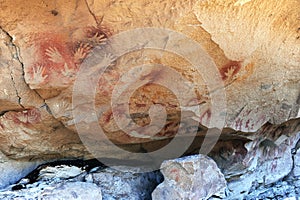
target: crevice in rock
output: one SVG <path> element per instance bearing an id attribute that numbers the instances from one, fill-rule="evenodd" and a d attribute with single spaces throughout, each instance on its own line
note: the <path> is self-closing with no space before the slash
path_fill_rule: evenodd
<path id="1" fill-rule="evenodd" d="M 13 38 L 9 33 L 9 32 L 5 30 L 0 26 L 0 30 L 4 32 L 7 36 L 9 39 L 9 43 L 10 49 L 14 59 L 19 63 L 21 67 L 22 73 L 23 82 L 26 84 L 27 88 L 35 93 L 44 103 L 40 108 L 45 107 L 47 112 L 51 115 L 53 116 L 51 111 L 49 107 L 45 101 L 39 93 L 35 90 L 30 88 L 24 77 L 25 73 L 24 67 L 24 63 L 22 61 L 20 54 L 20 50 L 18 46 L 14 44 L 13 39 Z M 14 76 L 12 68 L 9 65 L 10 69 L 10 73 L 11 79 L 13 83 L 14 88 L 16 92 L 16 94 L 18 98 L 18 102 L 20 106 L 24 109 L 26 108 L 24 107 L 26 106 L 22 105 L 22 98 L 19 93 L 17 88 L 16 83 L 14 79 Z"/>
<path id="2" fill-rule="evenodd" d="M 88 10 L 90 14 L 91 14 L 97 25 L 97 26 L 102 22 L 99 22 L 96 16 L 92 11 L 87 1 L 88 0 L 84 0 L 86 4 Z"/>
<path id="3" fill-rule="evenodd" d="M 18 92 L 14 79 L 12 71 L 10 72 L 11 80 L 12 80 L 14 89 L 15 89 L 16 95 L 18 99 L 18 103 L 22 108 L 26 108 L 22 105 L 22 101 L 21 97 Z"/>
<path id="4" fill-rule="evenodd" d="M 11 52 L 13 56 L 13 59 L 15 59 L 22 64 L 20 61 L 19 57 L 18 56 L 18 52 L 16 47 L 14 43 L 13 42 L 13 37 L 6 31 L 1 27 L 3 26 L 0 26 L 0 30 L 9 38 L 9 43 L 6 45 L 9 45 Z M 9 66 L 10 72 L 10 76 L 13 84 L 14 90 L 15 88 L 16 95 L 18 99 L 18 104 L 23 108 L 25 107 L 22 104 L 22 99 L 20 95 L 19 94 L 18 89 L 17 89 L 15 80 L 13 75 L 13 71 L 10 65 Z M 25 70 L 22 70 L 22 74 L 24 71 Z"/>
<path id="5" fill-rule="evenodd" d="M 298 150 L 300 147 L 300 138 L 296 143 L 294 147 L 291 149 L 292 163 L 292 168 L 289 174 L 284 177 L 283 180 L 288 180 L 291 175 L 292 177 L 292 174 L 294 170 L 296 164 L 295 159 L 295 155 L 296 155 Z"/>
<path id="6" fill-rule="evenodd" d="M 3 111 L 1 112 L 0 113 L 0 117 L 4 116 L 7 112 L 10 112 L 8 111 Z"/>

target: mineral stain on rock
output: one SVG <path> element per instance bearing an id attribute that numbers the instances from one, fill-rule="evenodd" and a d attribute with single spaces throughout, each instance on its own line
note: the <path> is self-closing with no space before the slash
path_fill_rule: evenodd
<path id="1" fill-rule="evenodd" d="M 14 2 L 1 0 L 0 25 L 0 135 L 1 139 L 0 148 L 7 158 L 1 157 L 0 167 L 1 173 L 1 187 L 15 181 L 15 177 L 36 164 L 29 163 L 34 159 L 44 159 L 81 158 L 89 155 L 78 137 L 72 114 L 72 87 L 77 71 L 95 46 L 108 45 L 108 38 L 124 31 L 147 26 L 170 29 L 184 33 L 197 42 L 210 54 L 217 66 L 221 66 L 218 74 L 225 83 L 227 109 L 226 126 L 233 130 L 223 132 L 220 139 L 229 146 L 219 147 L 217 154 L 212 156 L 226 179 L 230 197 L 250 195 L 249 199 L 254 198 L 281 198 L 291 196 L 299 196 L 299 156 L 297 151 L 299 138 L 299 119 L 291 120 L 299 110 L 300 99 L 299 92 L 299 2 L 290 0 L 274 1 L 263 0 L 259 1 L 193 1 L 180 0 L 152 1 L 148 0 L 108 1 L 36 1 L 18 1 Z M 169 94 L 158 87 L 148 87 L 144 92 L 144 98 L 136 98 L 129 108 L 135 123 L 146 124 L 150 121 L 143 113 L 154 102 L 167 106 L 168 121 L 162 133 L 156 139 L 142 140 L 127 135 L 115 126 L 109 107 L 102 121 L 110 139 L 121 145 L 128 145 L 127 149 L 145 153 L 155 151 L 155 147 L 164 147 L 156 143 L 163 139 L 170 140 L 176 135 L 179 124 L 179 106 Z M 144 62 L 171 66 L 195 85 L 204 99 L 208 99 L 206 83 L 184 59 L 171 56 L 166 52 L 153 55 L 141 50 L 135 54 L 125 55 L 118 59 L 99 83 L 99 98 L 96 104 L 101 107 L 109 106 L 110 94 L 119 79 L 130 67 L 122 69 L 121 66 L 136 66 Z M 94 183 L 96 179 L 99 186 L 104 177 L 119 177 L 117 172 L 106 171 L 105 175 L 92 173 L 87 176 L 75 177 L 87 183 L 64 183 L 60 186 L 55 185 L 58 195 L 67 188 L 85 189 L 100 198 L 99 188 Z M 191 129 L 200 130 L 198 121 L 205 122 L 213 112 L 207 102 L 202 101 L 203 115 L 196 116 L 194 121 L 184 122 L 186 137 Z M 275 184 L 276 188 L 283 187 L 286 191 L 276 193 L 263 184 Z M 119 158 L 123 156 L 107 151 L 107 156 Z M 72 198 L 81 196 L 75 191 L 71 191 L 68 197 Z M 196 153 L 199 142 L 195 142 L 190 148 Z M 38 179 L 34 173 L 27 178 L 32 182 Z M 187 177 L 175 175 L 175 179 L 179 182 Z M 24 182 L 14 190 L 30 185 Z M 181 96 L 190 101 L 190 97 L 183 92 Z M 286 127 L 278 128 L 277 124 L 287 123 Z M 197 52 L 190 51 L 191 57 L 197 57 Z M 155 76 L 145 77 L 154 80 L 158 77 L 153 70 Z M 205 128 L 197 132 L 203 137 Z M 123 42 L 135 42 L 133 37 Z M 138 180 L 134 186 L 144 186 Z M 283 141 L 276 140 L 281 136 L 285 136 Z M 195 106 L 202 99 L 195 99 Z M 14 169 L 7 168 L 13 162 Z M 207 185 L 200 189 L 211 189 Z M 194 106 L 188 105 L 188 109 L 192 110 Z M 128 196 L 125 191 L 120 196 Z M 46 104 L 47 110 L 41 106 Z M 271 145 L 276 141 L 276 147 Z M 66 163 L 61 165 L 70 166 Z"/>
<path id="2" fill-rule="evenodd" d="M 60 13 L 56 10 L 51 10 L 51 14 L 55 16 L 56 16 Z"/>

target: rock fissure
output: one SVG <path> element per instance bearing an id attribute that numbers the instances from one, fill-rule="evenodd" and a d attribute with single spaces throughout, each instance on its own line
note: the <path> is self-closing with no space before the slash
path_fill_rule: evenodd
<path id="1" fill-rule="evenodd" d="M 98 27 L 100 25 L 102 20 L 100 21 L 98 20 L 95 14 L 96 13 L 93 13 L 89 5 L 88 0 L 84 0 L 84 1 L 89 12 L 92 16 L 94 20 Z"/>
<path id="2" fill-rule="evenodd" d="M 12 58 L 17 60 L 22 66 L 22 64 L 19 59 L 16 47 L 13 42 L 13 37 L 6 31 L 0 26 L 0 30 L 8 37 L 9 41 L 9 43 L 7 44 L 10 48 L 8 49 L 10 49 L 13 56 L 12 57 Z M 14 90 L 15 88 L 16 95 L 18 99 L 18 104 L 23 108 L 25 107 L 22 104 L 22 100 L 20 95 L 19 94 L 16 84 L 13 72 L 13 68 L 11 67 L 9 63 L 8 63 L 10 70 L 10 76 L 13 84 Z"/>
<path id="3" fill-rule="evenodd" d="M 25 73 L 24 68 L 24 64 L 21 59 L 20 54 L 20 48 L 19 48 L 15 45 L 13 41 L 13 37 L 6 31 L 0 26 L 1 31 L 3 31 L 7 36 L 9 40 L 9 44 L 6 44 L 10 46 L 11 53 L 12 55 L 12 59 L 14 59 L 20 64 L 22 73 L 22 80 L 25 85 L 26 83 L 27 88 L 31 91 L 35 93 L 44 103 L 40 108 L 44 107 L 47 109 L 45 109 L 51 116 L 52 114 L 52 113 L 44 98 L 34 89 L 31 89 L 26 81 L 24 77 Z M 12 80 L 14 88 L 15 88 L 16 95 L 18 98 L 18 103 L 23 109 L 27 108 L 22 104 L 22 99 L 21 95 L 20 95 L 16 84 L 14 72 L 13 73 L 14 69 L 9 65 L 10 71 L 11 80 Z M 13 110 L 8 110 L 11 111 L 15 111 Z"/>
<path id="4" fill-rule="evenodd" d="M 283 0 L 278 3 L 266 0 L 256 1 L 217 0 L 203 1 L 170 0 L 158 1 L 143 0 L 109 1 L 78 0 L 74 1 L 59 1 L 46 3 L 37 0 L 12 2 L 4 0 L 1 4 L 0 51 L 0 151 L 4 153 L 0 155 L 0 189 L 12 184 L 31 171 L 40 160 L 44 162 L 62 159 L 88 159 L 97 157 L 115 161 L 116 165 L 141 161 L 146 164 L 154 163 L 148 155 L 178 139 L 181 143 L 173 148 L 184 156 L 198 154 L 200 148 L 210 145 L 213 149 L 208 155 L 212 160 L 204 156 L 202 161 L 213 168 L 212 173 L 197 168 L 199 159 L 191 168 L 190 158 L 184 157 L 176 161 L 167 162 L 168 167 L 160 168 L 170 178 L 173 185 L 163 184 L 156 193 L 158 200 L 164 192 L 180 198 L 179 190 L 188 197 L 199 199 L 207 194 L 220 197 L 210 190 L 220 185 L 205 180 L 213 174 L 220 177 L 212 180 L 227 181 L 227 189 L 222 197 L 260 196 L 272 194 L 276 198 L 283 194 L 281 190 L 275 194 L 273 188 L 290 182 L 297 184 L 300 174 L 298 143 L 300 136 L 299 107 L 300 53 L 298 35 L 294 30 L 298 28 L 299 4 L 294 0 Z M 65 183 L 50 185 L 56 188 L 53 195 L 59 192 L 65 194 L 62 188 L 90 187 L 96 193 L 99 182 L 119 174 L 110 169 L 103 173 L 85 174 L 72 180 L 86 183 Z M 100 61 L 104 65 L 112 64 L 101 75 L 97 83 L 90 85 L 88 80 L 95 78 L 87 75 L 81 80 L 76 76 L 82 67 L 96 71 Z M 52 167 L 40 171 L 43 177 L 51 179 L 56 172 L 63 179 L 66 171 L 72 171 L 72 176 L 82 170 L 77 167 Z M 211 123 L 226 124 L 216 144 L 206 143 L 207 127 L 218 127 Z M 166 124 L 156 124 L 155 120 L 164 122 L 159 111 L 152 116 L 152 105 L 158 105 L 166 111 Z M 91 116 L 88 91 L 95 91 L 94 100 L 97 118 Z M 196 66 L 191 66 L 187 58 L 203 59 L 203 71 L 197 73 Z M 108 52 L 124 51 L 129 50 L 114 61 L 113 56 L 104 54 Z M 221 99 L 213 99 L 223 89 L 227 101 L 223 104 Z M 116 153 L 106 139 L 111 141 L 124 151 Z M 120 95 L 119 102 L 112 106 L 113 91 Z M 221 84 L 209 87 L 207 81 L 219 79 Z M 87 150 L 95 146 L 100 155 L 93 155 Z M 226 113 L 213 111 L 226 104 Z M 98 124 L 108 137 L 99 136 Z M 210 58 L 200 54 L 199 44 Z M 91 143 L 83 144 L 82 138 L 91 138 Z M 128 190 L 120 195 L 126 197 L 134 192 Z M 176 50 L 187 53 L 182 57 L 176 54 Z M 134 173 L 127 173 L 125 178 L 136 177 Z M 180 35 L 184 34 L 195 43 L 191 43 Z M 137 154 L 146 153 L 144 162 Z M 162 51 L 146 48 L 154 46 L 160 47 Z M 22 184 L 31 189 L 38 185 Z M 206 176 L 197 175 L 195 179 L 192 173 L 202 173 Z M 174 69 L 174 75 L 163 66 Z M 74 99 L 79 100 L 78 105 L 73 107 Z M 108 193 L 103 193 L 103 199 L 109 197 Z M 191 187 L 191 182 L 201 189 Z M 75 192 L 67 195 L 81 195 Z M 15 167 L 8 169 L 9 163 Z M 160 128 L 158 133 L 151 132 Z M 186 164 L 177 164 L 189 160 Z M 75 91 L 82 91 L 74 96 Z M 196 138 L 191 134 L 197 132 Z M 128 105 L 129 111 L 123 105 Z M 162 66 L 158 71 L 157 65 Z"/>

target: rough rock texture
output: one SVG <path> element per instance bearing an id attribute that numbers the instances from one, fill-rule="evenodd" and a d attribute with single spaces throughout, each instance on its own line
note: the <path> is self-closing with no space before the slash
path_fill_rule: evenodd
<path id="1" fill-rule="evenodd" d="M 137 200 L 141 199 L 150 200 L 151 198 L 151 194 L 155 187 L 162 181 L 162 177 L 159 172 L 155 172 L 141 173 L 141 170 L 139 168 L 119 166 L 120 167 L 114 167 L 114 169 L 108 168 L 104 169 L 104 170 L 89 174 L 85 176 L 85 181 L 94 183 L 98 185 L 101 189 L 103 195 L 103 199 L 113 199 L 128 200 L 126 199 Z"/>
<path id="2" fill-rule="evenodd" d="M 51 200 L 52 199 L 62 199 L 60 200 L 67 199 L 80 199 L 84 200 L 89 199 L 97 199 L 101 200 L 102 198 L 101 191 L 96 185 L 91 183 L 77 182 L 68 182 L 66 183 L 58 186 L 52 191 L 48 193 L 46 191 L 41 197 L 41 198 L 46 200 L 47 199 Z"/>
<path id="3" fill-rule="evenodd" d="M 242 141 L 224 141 L 218 144 L 215 148 L 209 155 L 214 159 L 224 175 L 228 183 L 228 189 L 227 194 L 229 197 L 244 198 L 248 195 L 257 195 L 260 193 L 255 191 L 262 188 L 261 192 L 269 190 L 273 190 L 271 186 L 276 183 L 281 184 L 280 182 L 296 172 L 297 170 L 298 162 L 296 153 L 299 148 L 299 140 L 300 136 L 299 127 L 299 120 L 294 120 L 287 123 L 283 124 L 274 128 L 268 128 L 268 125 L 264 126 L 264 135 L 262 134 L 260 139 L 252 141 L 246 141 L 241 145 Z M 299 177 L 293 175 L 294 179 L 288 180 L 291 186 L 294 184 L 292 180 L 296 183 Z M 291 133 L 291 136 L 283 134 L 284 133 Z M 276 195 L 276 188 L 272 194 Z M 277 132 L 278 136 L 275 136 Z"/>
<path id="4" fill-rule="evenodd" d="M 55 199 L 59 200 L 70 199 L 78 199 L 82 200 L 93 199 L 97 199 L 102 200 L 102 196 L 101 191 L 99 187 L 92 183 L 80 182 L 67 182 L 45 183 L 41 182 L 40 184 L 35 184 L 31 185 L 28 189 L 24 189 L 19 191 L 5 191 L 0 193 L 1 200 L 2 199 L 8 200 L 13 199 L 22 199 L 26 200 L 33 199 L 49 199 L 47 200 Z"/>
<path id="5" fill-rule="evenodd" d="M 0 191 L 0 199 L 14 199 L 18 198 L 23 199 L 67 199 L 102 200 L 111 200 L 115 199 L 122 200 L 126 200 L 130 199 L 135 200 L 143 199 L 146 200 L 151 199 L 151 193 L 156 186 L 162 181 L 162 176 L 159 172 L 139 173 L 141 169 L 133 167 L 119 166 L 114 169 L 108 168 L 103 169 L 101 166 L 88 170 L 74 166 L 60 165 L 52 167 L 50 166 L 35 171 L 39 174 L 34 181 L 27 178 L 21 179 L 19 183 L 6 188 Z"/>
<path id="6" fill-rule="evenodd" d="M 141 0 L 116 1 L 106 0 L 51 1 L 47 2 L 39 0 L 25 1 L 1 0 L 0 7 L 0 150 L 5 155 L 0 161 L 13 164 L 18 171 L 18 164 L 25 172 L 35 165 L 36 160 L 48 160 L 64 158 L 92 158 L 91 154 L 82 143 L 75 125 L 82 124 L 86 127 L 84 133 L 94 141 L 94 145 L 102 149 L 100 157 L 137 159 L 133 156 L 123 155 L 105 146 L 106 138 L 93 136 L 90 132 L 99 124 L 108 138 L 113 142 L 132 152 L 152 152 L 169 143 L 179 130 L 183 130 L 180 140 L 184 141 L 197 131 L 198 136 L 188 150 L 181 153 L 198 153 L 207 129 L 215 127 L 213 123 L 222 124 L 224 119 L 225 128 L 218 143 L 210 154 L 229 182 L 228 188 L 232 195 L 242 196 L 250 191 L 253 184 L 271 184 L 283 178 L 292 170 L 293 164 L 291 150 L 298 140 L 300 111 L 300 49 L 299 0 L 260 1 L 254 0 L 167 0 L 163 1 Z M 204 59 L 203 64 L 204 69 L 199 73 L 189 60 L 173 52 L 166 51 L 176 39 L 176 35 L 168 34 L 156 41 L 146 40 L 136 44 L 137 51 L 133 51 L 115 58 L 111 55 L 97 57 L 98 53 L 114 44 L 113 38 L 125 31 L 144 27 L 153 27 L 164 28 L 184 34 L 201 45 L 216 65 L 216 73 L 208 67 L 210 62 Z M 72 107 L 74 100 L 74 84 L 80 69 L 88 69 L 91 74 L 95 74 L 93 62 L 98 59 L 108 67 L 96 84 L 86 86 L 93 77 L 88 75 L 82 85 L 86 87 L 78 98 L 82 102 L 79 106 Z M 213 99 L 213 95 L 222 91 L 222 87 L 208 88 L 207 81 L 219 79 L 224 86 L 226 101 L 227 113 L 219 112 L 216 120 L 213 105 L 220 99 Z M 112 93 L 115 89 L 133 82 L 147 83 L 133 91 L 126 91 L 120 96 L 125 97 L 129 96 L 128 100 L 112 106 Z M 89 111 L 85 105 L 90 104 L 87 93 L 92 90 L 96 85 L 95 104 L 97 118 L 91 125 L 88 117 L 83 114 L 73 115 L 76 108 L 82 111 Z M 178 43 L 177 49 L 187 50 L 186 55 L 197 60 L 203 59 L 193 48 L 185 48 L 189 41 L 186 37 Z M 155 124 L 148 129 L 158 131 L 153 133 L 131 131 L 135 125 L 146 126 L 155 121 L 161 122 L 166 115 L 166 123 L 161 127 Z M 0 188 L 17 179 L 21 174 L 7 181 L 10 173 L 5 164 L 0 166 L 0 172 L 5 171 L 0 182 Z M 141 78 L 136 80 L 138 72 L 133 70 L 139 65 L 158 64 L 162 68 L 148 68 L 140 73 Z M 166 111 L 152 119 L 150 109 L 154 105 L 164 107 Z M 135 42 L 144 35 L 129 37 L 121 41 L 121 47 Z M 160 50 L 142 48 L 156 44 L 162 45 Z M 180 86 L 188 86 L 176 94 L 171 89 Z M 155 82 L 168 82 L 171 87 L 163 87 Z M 167 66 L 174 70 L 180 79 L 166 70 Z M 128 114 L 121 106 L 129 104 Z M 6 158 L 18 160 L 7 162 Z M 298 173 L 296 165 L 294 173 Z"/>
<path id="7" fill-rule="evenodd" d="M 225 197 L 226 180 L 214 161 L 206 156 L 200 155 L 193 156 L 180 158 L 173 160 L 169 160 L 162 163 L 161 168 L 161 172 L 163 173 L 165 180 L 156 188 L 152 194 L 152 199 L 157 200 L 164 199 L 168 200 L 175 199 L 207 199 L 214 195 L 214 196 Z"/>
<path id="8" fill-rule="evenodd" d="M 143 169 L 122 166 L 116 167 L 118 170 L 101 166 L 95 167 L 91 169 L 78 167 L 74 165 L 52 165 L 47 164 L 42 165 L 31 173 L 38 176 L 28 176 L 20 180 L 17 185 L 12 185 L 0 191 L 0 199 L 30 199 L 34 198 L 51 199 L 72 199 L 76 198 L 95 199 L 100 199 L 101 192 L 103 199 L 150 199 L 150 195 L 155 186 L 162 182 L 162 176 L 159 172 L 136 174 Z M 235 194 L 226 189 L 226 197 L 223 199 L 244 199 L 248 200 L 261 199 L 283 199 L 296 200 L 300 193 L 300 178 L 296 171 L 298 162 L 296 159 L 299 153 L 293 150 L 294 166 L 292 171 L 280 180 L 271 184 L 262 184 L 257 182 L 253 182 L 250 190 L 238 195 L 236 192 Z M 156 188 L 152 195 L 156 197 L 160 194 L 160 199 L 176 199 L 174 196 L 163 196 L 162 188 L 167 192 L 176 188 L 177 192 L 182 186 L 189 187 L 191 179 L 187 178 L 195 175 L 195 173 L 187 174 L 185 170 L 190 170 L 188 166 L 190 162 L 181 162 L 195 160 L 195 158 L 203 158 L 202 161 L 207 161 L 215 166 L 215 163 L 210 159 L 201 155 L 196 156 L 186 157 L 180 159 L 168 161 L 164 162 L 170 164 L 163 171 L 165 174 L 165 181 Z M 177 184 L 166 184 L 167 182 L 174 181 L 174 171 L 164 171 L 167 169 L 179 169 L 181 177 L 177 176 L 179 178 Z M 239 181 L 240 185 L 249 184 L 249 181 Z M 220 199 L 220 197 L 214 196 L 208 199 Z M 227 179 L 228 183 L 235 182 L 231 179 Z M 200 165 L 192 165 L 199 168 Z M 206 174 L 206 178 L 212 176 Z M 210 191 L 216 188 L 208 188 Z M 184 165 L 178 165 L 179 162 Z M 181 186 L 178 184 L 180 180 Z M 216 171 L 211 172 L 216 174 Z"/>
<path id="9" fill-rule="evenodd" d="M 243 198 L 248 200 L 255 199 L 286 199 L 295 200 L 299 198 L 300 194 L 300 188 L 299 159 L 299 151 L 297 151 L 299 147 L 299 144 L 297 143 L 293 149 L 292 150 L 292 157 L 293 163 L 292 168 L 288 175 L 286 176 L 283 175 L 287 172 L 283 170 L 285 167 L 289 169 L 290 169 L 289 163 L 283 167 L 281 167 L 281 171 L 276 175 L 283 177 L 277 182 L 270 184 L 261 183 L 257 182 L 252 182 L 252 186 L 247 195 L 243 195 L 245 196 Z M 289 149 L 288 150 L 285 154 L 289 154 Z M 299 136 L 300 132 L 299 134 L 298 132 L 298 138 Z M 272 159 L 276 160 L 276 158 Z M 271 174 L 275 175 L 275 173 Z"/>
<path id="10" fill-rule="evenodd" d="M 72 112 L 71 99 L 74 80 L 83 60 L 88 57 L 94 46 L 106 46 L 106 39 L 123 31 L 140 27 L 153 27 L 168 28 L 185 34 L 203 46 L 204 50 L 211 56 L 220 72 L 220 76 L 224 82 L 227 99 L 227 109 L 226 126 L 246 132 L 256 131 L 267 122 L 278 124 L 297 116 L 299 109 L 299 67 L 300 63 L 299 36 L 299 2 L 295 0 L 284 0 L 277 2 L 238 1 L 228 0 L 198 1 L 170 0 L 159 2 L 147 1 L 95 1 L 45 2 L 36 0 L 31 2 L 17 1 L 2 1 L 0 19 L 1 33 L 1 76 L 0 111 L 2 115 L 0 121 L 1 150 L 10 157 L 17 158 L 49 156 L 54 157 L 80 157 L 89 155 L 76 135 L 75 121 Z M 178 130 L 179 112 L 179 105 L 183 114 L 189 113 L 193 106 L 200 105 L 200 113 L 188 114 L 192 118 L 184 124 L 185 132 L 199 123 L 208 126 L 211 115 L 211 99 L 202 77 L 182 58 L 167 52 L 159 53 L 149 50 L 141 50 L 118 58 L 100 80 L 96 98 L 96 106 L 103 108 L 103 115 L 99 117 L 99 123 L 112 141 L 125 144 L 147 142 L 152 139 L 135 138 L 133 134 L 122 131 L 121 127 L 116 126 L 110 105 L 111 93 L 121 75 L 133 67 L 122 67 L 151 63 L 161 64 L 172 67 L 184 78 L 193 83 L 197 99 L 189 99 L 193 96 L 183 95 L 186 101 L 191 101 L 189 105 L 180 105 L 177 98 L 166 88 L 153 84 L 147 84 L 135 92 L 130 100 L 130 112 L 134 122 L 144 126 L 150 121 L 147 112 L 151 105 L 158 104 L 165 106 L 169 122 L 157 135 L 158 139 L 174 136 Z M 161 73 L 151 70 L 144 76 L 146 80 Z"/>
<path id="11" fill-rule="evenodd" d="M 1 173 L 0 180 L 0 189 L 5 187 L 16 182 L 25 176 L 30 172 L 37 167 L 38 164 L 41 164 L 38 162 L 34 162 L 18 161 L 9 159 L 4 155 L 1 152 L 0 154 L 0 175 Z"/>

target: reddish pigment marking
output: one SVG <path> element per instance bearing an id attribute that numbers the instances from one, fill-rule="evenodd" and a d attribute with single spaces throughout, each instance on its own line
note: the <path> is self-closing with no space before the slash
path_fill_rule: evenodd
<path id="1" fill-rule="evenodd" d="M 201 103 L 205 103 L 206 101 L 202 98 L 203 97 L 199 98 L 195 97 L 197 98 L 193 98 L 188 101 L 187 106 L 191 106 L 200 105 Z"/>
<path id="2" fill-rule="evenodd" d="M 275 162 L 272 162 L 271 168 L 271 172 L 275 172 L 276 170 L 277 165 L 277 161 L 273 161 Z"/>
<path id="3" fill-rule="evenodd" d="M 139 108 L 144 107 L 146 107 L 148 105 L 146 104 L 135 103 L 135 106 Z"/>
<path id="4" fill-rule="evenodd" d="M 110 71 L 106 71 L 106 73 L 102 74 L 98 82 L 98 87 L 97 91 L 98 91 L 103 95 L 108 95 L 110 96 L 114 88 L 114 87 L 117 83 L 119 79 L 120 75 L 117 71 L 113 70 L 108 70 Z"/>
<path id="5" fill-rule="evenodd" d="M 236 129 L 241 129 L 242 128 L 243 120 L 240 118 L 239 117 L 236 121 Z"/>
<path id="6" fill-rule="evenodd" d="M 72 49 L 73 55 L 73 61 L 77 68 L 81 65 L 84 60 L 92 50 L 93 48 L 93 46 L 91 44 L 83 42 L 78 42 L 77 44 L 73 45 L 73 51 Z"/>
<path id="7" fill-rule="evenodd" d="M 35 108 L 33 109 L 27 110 L 27 112 L 28 122 L 32 124 L 41 122 L 41 114 L 39 110 Z"/>
<path id="8" fill-rule="evenodd" d="M 47 81 L 47 87 L 57 86 L 63 86 L 69 85 L 78 71 L 81 64 L 91 51 L 94 46 L 104 44 L 106 39 L 110 34 L 107 28 L 102 27 L 93 27 L 90 26 L 83 28 L 83 33 L 80 38 L 73 38 L 73 32 L 69 29 L 63 29 L 37 33 L 34 37 L 33 35 L 31 43 L 35 44 L 33 56 L 31 63 L 27 65 L 26 72 L 29 84 L 34 85 L 36 88 L 43 84 L 44 86 Z"/>
<path id="9" fill-rule="evenodd" d="M 0 123 L 0 128 L 3 129 L 5 128 L 3 124 Z"/>
<path id="10" fill-rule="evenodd" d="M 103 27 L 88 26 L 84 28 L 85 36 L 88 38 L 92 38 L 96 36 L 100 36 L 102 35 L 106 38 L 108 38 L 111 34 L 109 30 L 107 28 Z"/>
<path id="11" fill-rule="evenodd" d="M 111 112 L 113 111 L 109 111 L 109 112 L 104 114 L 103 117 L 104 115 L 104 119 L 105 123 L 107 123 L 111 121 L 113 113 Z"/>
<path id="12" fill-rule="evenodd" d="M 11 119 L 17 124 L 21 124 L 26 125 L 33 124 L 41 122 L 41 114 L 39 110 L 35 108 L 33 109 L 26 110 L 19 112 L 14 112 L 10 113 L 7 117 Z"/>
<path id="13" fill-rule="evenodd" d="M 232 68 L 234 69 L 234 71 L 232 75 L 235 75 L 240 71 L 241 67 L 241 62 L 239 61 L 230 61 L 230 62 L 221 67 L 221 69 L 219 70 L 221 74 L 222 80 L 225 80 L 229 78 L 226 75 L 226 74 L 228 71 L 229 70 Z"/>
<path id="14" fill-rule="evenodd" d="M 251 112 L 251 110 L 248 110 L 246 111 L 244 116 L 249 116 L 249 115 Z"/>
<path id="15" fill-rule="evenodd" d="M 246 122 L 245 128 L 249 128 L 250 119 L 249 121 L 249 118 Z"/>
<path id="16" fill-rule="evenodd" d="M 170 173 L 175 174 L 175 181 L 178 182 L 179 180 L 179 173 L 178 169 L 172 169 L 170 172 Z"/>
<path id="17" fill-rule="evenodd" d="M 67 76 L 71 74 L 76 74 L 77 70 L 73 57 L 73 45 L 70 41 L 68 34 L 59 33 L 55 32 L 45 32 L 43 33 L 38 33 L 34 38 L 34 42 L 36 51 L 33 63 L 26 68 L 26 73 L 28 73 L 30 78 L 29 83 L 34 84 L 44 84 L 45 82 L 49 82 L 55 84 L 62 84 Z M 37 82 L 34 81 L 37 80 Z"/>
<path id="18" fill-rule="evenodd" d="M 69 66 L 70 69 L 70 67 L 75 68 L 73 60 L 73 46 L 74 45 L 69 42 L 67 42 L 71 39 L 62 34 L 56 33 L 41 33 L 37 36 L 41 38 L 37 40 L 40 42 L 37 42 L 38 48 L 38 53 L 39 57 L 38 60 L 46 67 L 56 69 L 63 69 L 64 65 L 64 63 L 56 63 L 50 60 L 49 55 L 47 55 L 47 49 L 49 52 L 49 48 L 54 48 L 58 50 L 64 60 Z"/>
<path id="19" fill-rule="evenodd" d="M 169 108 L 177 108 L 178 106 L 173 104 L 167 103 Z"/>
<path id="20" fill-rule="evenodd" d="M 211 110 L 209 109 L 205 111 L 200 117 L 200 123 L 204 124 L 202 123 L 204 118 L 206 117 L 206 123 L 208 123 L 210 121 L 211 117 Z"/>

